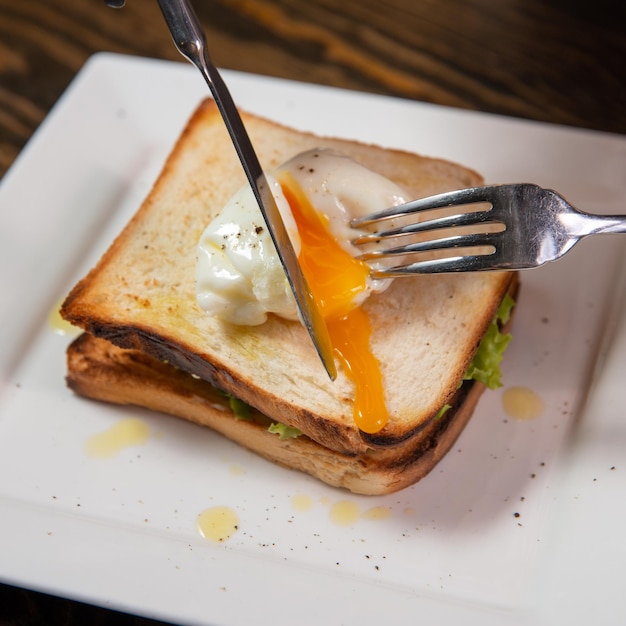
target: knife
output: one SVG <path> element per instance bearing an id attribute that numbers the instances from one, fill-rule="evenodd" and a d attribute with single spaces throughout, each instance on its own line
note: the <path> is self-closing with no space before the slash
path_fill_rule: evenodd
<path id="1" fill-rule="evenodd" d="M 335 380 L 337 372 L 327 327 L 304 276 L 267 180 L 235 104 L 225 83 L 209 56 L 206 44 L 206 38 L 196 14 L 188 0 L 157 0 L 177 49 L 200 70 L 208 85 L 226 126 L 262 214 L 293 293 L 301 322 L 305 326 L 330 379 Z M 108 0 L 106 4 L 119 7 L 124 5 L 123 1 Z"/>

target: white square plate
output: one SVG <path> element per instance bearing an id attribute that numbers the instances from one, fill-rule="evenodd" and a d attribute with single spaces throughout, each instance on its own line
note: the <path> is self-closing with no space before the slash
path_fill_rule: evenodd
<path id="1" fill-rule="evenodd" d="M 75 397 L 64 385 L 64 350 L 70 339 L 49 317 L 69 288 L 90 268 L 141 202 L 191 112 L 208 90 L 191 65 L 104 54 L 92 57 L 0 184 L 0 540 L 0 577 L 3 581 L 178 623 L 231 625 L 244 623 L 380 625 L 381 621 L 480 624 L 551 624 L 617 623 L 625 617 L 626 537 L 621 528 L 626 510 L 626 432 L 621 387 L 626 358 L 626 325 L 623 320 L 624 240 L 608 236 L 582 242 L 563 261 L 523 275 L 523 286 L 501 390 L 484 394 L 475 416 L 449 455 L 420 483 L 392 496 L 367 498 L 336 491 L 308 477 L 273 466 L 207 430 L 147 411 L 103 405 Z M 559 190 L 579 207 L 598 213 L 618 213 L 626 204 L 626 138 L 224 71 L 236 101 L 241 107 L 299 128 L 447 158 L 476 168 L 491 182 L 530 181 Z M 85 452 L 89 439 L 132 417 L 148 427 L 148 440 L 102 460 Z M 229 507 L 240 518 L 237 533 L 221 544 L 203 538 L 195 525 L 199 512 L 217 505 Z M 502 396 L 513 385 L 530 389 L 544 401 L 543 413 L 534 420 L 516 420 L 503 409 Z M 332 516 L 343 501 L 355 516 Z"/>

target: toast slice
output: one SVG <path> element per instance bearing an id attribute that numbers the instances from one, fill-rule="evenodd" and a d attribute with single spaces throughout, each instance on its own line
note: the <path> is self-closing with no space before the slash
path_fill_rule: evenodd
<path id="1" fill-rule="evenodd" d="M 366 495 L 383 495 L 403 489 L 424 477 L 447 452 L 467 423 L 484 388 L 480 383 L 467 383 L 457 395 L 451 408 L 439 419 L 433 420 L 416 436 L 393 448 L 371 450 L 365 453 L 349 455 L 328 449 L 304 435 L 294 438 L 282 439 L 267 428 L 274 421 L 254 409 L 246 419 L 238 419 L 229 404 L 229 399 L 209 384 L 148 355 L 143 351 L 120 348 L 105 340 L 83 333 L 69 345 L 67 353 L 68 366 L 67 383 L 77 394 L 93 399 L 123 405 L 136 405 L 175 416 L 212 429 L 276 464 L 306 473 L 332 486 L 346 489 L 354 493 Z"/>
<path id="2" fill-rule="evenodd" d="M 398 278 L 384 294 L 370 298 L 365 305 L 373 327 L 371 349 L 380 360 L 390 421 L 379 433 L 367 435 L 359 431 L 352 418 L 353 386 L 341 372 L 335 383 L 329 380 L 302 325 L 272 315 L 261 327 L 235 327 L 208 316 L 196 303 L 195 281 L 196 247 L 201 232 L 246 180 L 215 103 L 207 99 L 196 110 L 169 157 L 162 172 L 142 206 L 95 267 L 73 288 L 62 306 L 61 315 L 71 323 L 122 348 L 140 352 L 204 380 L 251 405 L 274 420 L 296 428 L 324 448 L 346 455 L 362 455 L 369 449 L 408 445 L 423 431 L 434 427 L 433 420 L 441 408 L 457 394 L 459 383 L 515 274 L 501 272 Z M 326 147 L 338 150 L 401 185 L 414 197 L 480 184 L 480 175 L 456 164 L 352 141 L 319 137 L 244 113 L 243 118 L 264 169 L 271 170 L 301 151 Z"/>

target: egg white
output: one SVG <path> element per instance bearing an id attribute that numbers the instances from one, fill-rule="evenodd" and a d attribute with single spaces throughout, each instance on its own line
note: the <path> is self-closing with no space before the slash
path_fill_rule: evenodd
<path id="1" fill-rule="evenodd" d="M 244 325 L 258 325 L 264 323 L 269 312 L 294 321 L 298 319 L 294 298 L 251 188 L 247 184 L 228 202 L 222 211 L 206 228 L 199 240 L 196 283 L 198 303 L 207 313 L 227 322 Z M 296 253 L 300 250 L 301 244 L 294 218 L 277 179 L 287 171 L 315 209 L 327 217 L 330 231 L 343 248 L 355 256 L 360 252 L 350 243 L 357 233 L 349 224 L 351 219 L 406 202 L 409 198 L 402 188 L 347 156 L 328 149 L 314 149 L 297 155 L 266 176 Z M 372 293 L 385 290 L 390 280 L 370 280 L 365 291 L 358 295 L 355 304 L 359 304 Z"/>

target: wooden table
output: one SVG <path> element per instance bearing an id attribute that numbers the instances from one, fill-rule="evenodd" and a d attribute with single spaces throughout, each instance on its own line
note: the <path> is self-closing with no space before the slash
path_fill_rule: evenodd
<path id="1" fill-rule="evenodd" d="M 195 0 L 195 8 L 206 29 L 214 61 L 221 67 L 488 112 L 616 133 L 626 133 L 626 4 L 611 0 L 581 3 L 564 0 L 301 0 Z M 130 0 L 122 11 L 110 9 L 99 0 L 0 0 L 0 179 L 90 54 L 107 51 L 182 61 L 173 45 L 154 0 Z M 152 622 L 0 585 L 0 624 L 147 624 Z"/>

